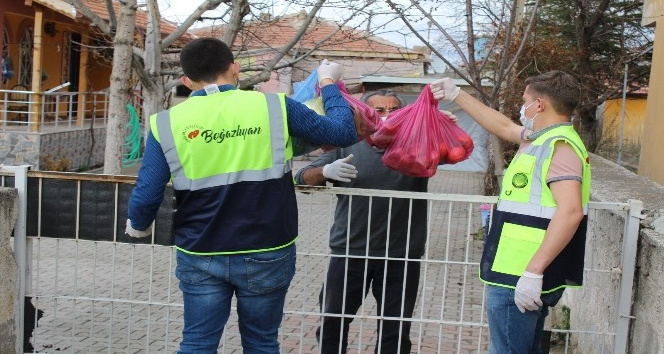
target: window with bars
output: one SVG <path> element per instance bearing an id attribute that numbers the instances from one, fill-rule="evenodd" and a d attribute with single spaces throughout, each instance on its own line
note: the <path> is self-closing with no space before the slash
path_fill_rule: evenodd
<path id="1" fill-rule="evenodd" d="M 65 80 L 69 80 L 70 76 L 70 70 L 71 58 L 70 54 L 71 52 L 72 36 L 72 32 L 67 32 L 63 34 L 62 58 L 61 63 L 62 61 L 62 76 Z"/>
<path id="2" fill-rule="evenodd" d="M 19 70 L 19 84 L 29 87 L 31 86 L 32 76 L 33 52 L 33 28 L 30 26 L 26 26 L 23 31 L 20 41 L 20 48 L 19 55 L 20 59 Z"/>
<path id="3" fill-rule="evenodd" d="M 13 77 L 13 69 L 10 64 L 11 60 L 9 57 L 9 34 L 8 29 L 5 24 L 3 31 L 2 54 L 1 58 L 2 62 L 2 83 L 6 84 L 9 78 Z"/>

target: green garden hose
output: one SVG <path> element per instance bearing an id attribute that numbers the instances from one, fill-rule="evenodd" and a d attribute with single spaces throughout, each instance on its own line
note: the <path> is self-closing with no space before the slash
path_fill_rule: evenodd
<path id="1" fill-rule="evenodd" d="M 141 139 L 141 129 L 139 120 L 135 109 L 131 104 L 127 104 L 127 107 L 130 113 L 130 117 L 129 122 L 126 127 L 127 133 L 123 146 L 123 150 L 127 152 L 123 154 L 122 167 L 130 167 L 136 165 L 140 157 Z"/>

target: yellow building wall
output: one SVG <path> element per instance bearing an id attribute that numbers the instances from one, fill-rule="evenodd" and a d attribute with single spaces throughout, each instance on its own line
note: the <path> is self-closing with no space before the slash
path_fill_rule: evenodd
<path id="1" fill-rule="evenodd" d="M 629 98 L 625 100 L 625 112 L 623 130 L 623 145 L 639 146 L 641 143 L 641 138 L 645 124 L 646 112 L 646 99 L 640 98 L 631 99 Z M 602 127 L 602 141 L 607 143 L 614 143 L 617 145 L 620 134 L 620 126 L 622 118 L 622 99 L 619 98 L 606 101 L 603 107 L 604 111 L 602 113 L 603 122 Z"/>
<path id="2" fill-rule="evenodd" d="M 77 23 L 47 11 L 44 17 L 44 23 L 53 22 L 56 30 L 53 35 L 44 32 L 42 38 L 42 46 L 41 63 L 45 79 L 40 82 L 40 93 L 65 83 L 69 80 L 63 64 L 68 61 L 69 51 L 65 50 L 65 33 L 80 33 L 82 37 L 93 49 L 89 51 L 88 63 L 85 72 L 85 78 L 78 79 L 86 85 L 82 92 L 96 92 L 108 89 L 110 85 L 111 61 L 112 48 L 105 52 L 100 49 L 97 43 L 91 43 L 89 30 L 87 25 Z M 4 27 L 9 33 L 8 52 L 13 61 L 15 76 L 1 85 L 0 89 L 11 89 L 18 83 L 20 67 L 20 40 L 26 26 L 34 27 L 34 17 L 29 13 L 7 12 L 4 17 Z M 107 104 L 102 95 L 86 96 L 85 110 L 89 112 L 103 112 Z M 70 99 L 61 96 L 59 107 L 56 108 L 53 99 L 44 107 L 47 115 L 57 112 L 61 117 L 68 112 Z M 70 87 L 59 89 L 59 92 L 78 92 L 80 87 Z M 75 70 L 78 74 L 78 68 L 71 67 L 67 70 Z M 30 84 L 27 89 L 31 90 Z M 79 102 L 83 98 L 78 98 Z"/>
<path id="3" fill-rule="evenodd" d="M 55 22 L 56 32 L 54 36 L 44 33 L 42 40 L 42 66 L 48 78 L 41 82 L 41 92 L 57 86 L 65 82 L 63 65 L 65 52 L 63 48 L 64 44 L 64 34 L 68 32 L 79 33 L 83 36 L 89 36 L 86 27 L 79 24 L 63 22 L 45 16 L 44 22 Z M 9 33 L 8 51 L 13 61 L 15 76 L 2 85 L 2 89 L 9 89 L 18 83 L 20 67 L 20 40 L 25 27 L 34 25 L 34 18 L 28 15 L 13 13 L 6 13 L 4 23 Z M 107 89 L 110 85 L 111 63 L 109 59 L 92 53 L 88 63 L 87 76 L 89 86 L 86 91 L 96 91 Z M 71 91 L 67 87 L 61 91 Z M 78 91 L 78 88 L 73 88 L 73 91 Z"/>
<path id="4" fill-rule="evenodd" d="M 658 19 L 656 29 L 649 85 L 649 91 L 646 110 L 646 118 L 645 125 L 646 129 L 643 131 L 638 173 L 643 176 L 664 186 L 664 155 L 662 151 L 664 136 L 664 99 L 662 99 L 664 91 L 664 25 L 662 13 L 658 11 L 655 13 L 645 12 L 648 4 L 653 5 L 652 8 L 660 10 L 664 8 L 659 1 L 647 1 L 644 5 L 644 18 Z M 659 6 L 654 6 L 655 3 L 659 3 Z"/>

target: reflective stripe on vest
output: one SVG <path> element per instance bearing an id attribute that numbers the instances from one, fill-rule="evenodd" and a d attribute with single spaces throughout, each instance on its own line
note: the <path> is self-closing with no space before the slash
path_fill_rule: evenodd
<path id="1" fill-rule="evenodd" d="M 583 166 L 581 186 L 581 201 L 585 216 L 578 226 L 570 241 L 544 271 L 542 293 L 548 293 L 564 287 L 573 287 L 582 285 L 586 229 L 587 225 L 587 209 L 590 187 L 590 167 L 586 158 L 588 154 L 570 124 L 551 128 L 544 132 L 529 146 L 512 161 L 504 176 L 500 197 L 484 247 L 480 268 L 480 278 L 483 282 L 496 286 L 514 288 L 519 278 L 542 243 L 551 220 L 556 210 L 555 200 L 546 183 L 546 178 L 556 141 L 564 140 L 572 145 Z"/>
<path id="2" fill-rule="evenodd" d="M 244 181 L 261 181 L 280 178 L 292 169 L 292 163 L 290 159 L 286 161 L 286 144 L 285 129 L 281 103 L 278 94 L 265 94 L 269 116 L 270 134 L 270 142 L 272 146 L 272 166 L 262 170 L 243 170 L 235 172 L 217 174 L 212 176 L 196 179 L 187 178 L 177 151 L 171 126 L 170 113 L 166 111 L 159 112 L 156 118 L 156 124 L 159 136 L 159 140 L 171 171 L 173 185 L 176 190 L 198 190 L 206 188 L 231 184 Z"/>
<path id="3" fill-rule="evenodd" d="M 562 135 L 557 135 L 548 138 L 540 145 L 530 144 L 520 155 L 535 156 L 535 164 L 531 178 L 532 184 L 528 203 L 524 203 L 502 198 L 502 196 L 497 205 L 497 210 L 510 212 L 525 215 L 551 219 L 556 211 L 556 207 L 547 207 L 542 205 L 541 201 L 543 185 L 546 183 L 545 176 L 542 176 L 542 170 L 546 158 L 552 155 L 552 146 L 551 142 L 554 140 L 563 140 L 576 146 L 578 152 L 585 150 L 569 139 Z M 587 203 L 583 205 L 584 215 L 587 215 L 588 207 Z M 510 181 L 504 180 L 503 185 Z"/>

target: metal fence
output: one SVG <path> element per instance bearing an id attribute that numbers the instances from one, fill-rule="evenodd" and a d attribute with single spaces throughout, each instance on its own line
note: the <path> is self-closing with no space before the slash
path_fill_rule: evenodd
<path id="1" fill-rule="evenodd" d="M 108 119 L 109 91 L 79 92 L 36 92 L 25 90 L 15 90 L 0 90 L 0 131 L 20 131 L 37 125 L 37 131 L 60 129 L 66 129 L 84 126 L 89 127 L 90 125 L 105 126 Z M 140 98 L 134 95 L 132 104 L 140 111 Z"/>
<path id="2" fill-rule="evenodd" d="M 175 250 L 170 245 L 171 194 L 166 198 L 154 227 L 153 237 L 134 241 L 122 233 L 128 195 L 134 179 L 80 174 L 28 172 L 15 167 L 16 175 L 0 176 L 1 185 L 17 186 L 22 209 L 15 233 L 15 250 L 25 278 L 23 294 L 38 311 L 32 315 L 36 324 L 31 340 L 36 352 L 99 353 L 171 353 L 177 351 L 182 329 L 182 299 L 174 276 Z M 329 188 L 300 188 L 297 198 L 300 215 L 297 270 L 287 296 L 280 336 L 282 353 L 317 353 L 318 347 L 315 333 L 320 324 L 319 293 L 324 281 L 329 255 L 327 240 L 334 213 L 337 193 L 355 196 L 420 199 L 428 202 L 426 254 L 420 259 L 420 286 L 413 318 L 388 318 L 411 322 L 412 353 L 484 353 L 488 343 L 484 288 L 477 275 L 484 233 L 479 204 L 496 202 L 495 197 L 464 195 Z M 629 309 L 639 219 L 632 220 L 629 203 L 591 203 L 589 212 L 588 251 L 592 252 L 597 241 L 594 233 L 596 212 L 607 209 L 626 217 L 622 274 L 609 269 L 586 268 L 586 277 L 609 274 L 619 279 L 616 289 L 605 289 L 615 294 L 619 308 L 614 322 L 598 324 L 596 328 L 553 328 L 551 323 L 547 324 L 561 352 L 570 352 L 570 337 L 599 336 L 614 344 L 614 353 L 626 353 Z M 386 317 L 376 316 L 376 303 L 369 294 L 356 315 L 341 316 L 352 321 L 348 347 L 350 353 L 373 353 L 378 335 L 376 323 Z M 242 353 L 234 308 L 218 350 L 222 353 Z"/>

